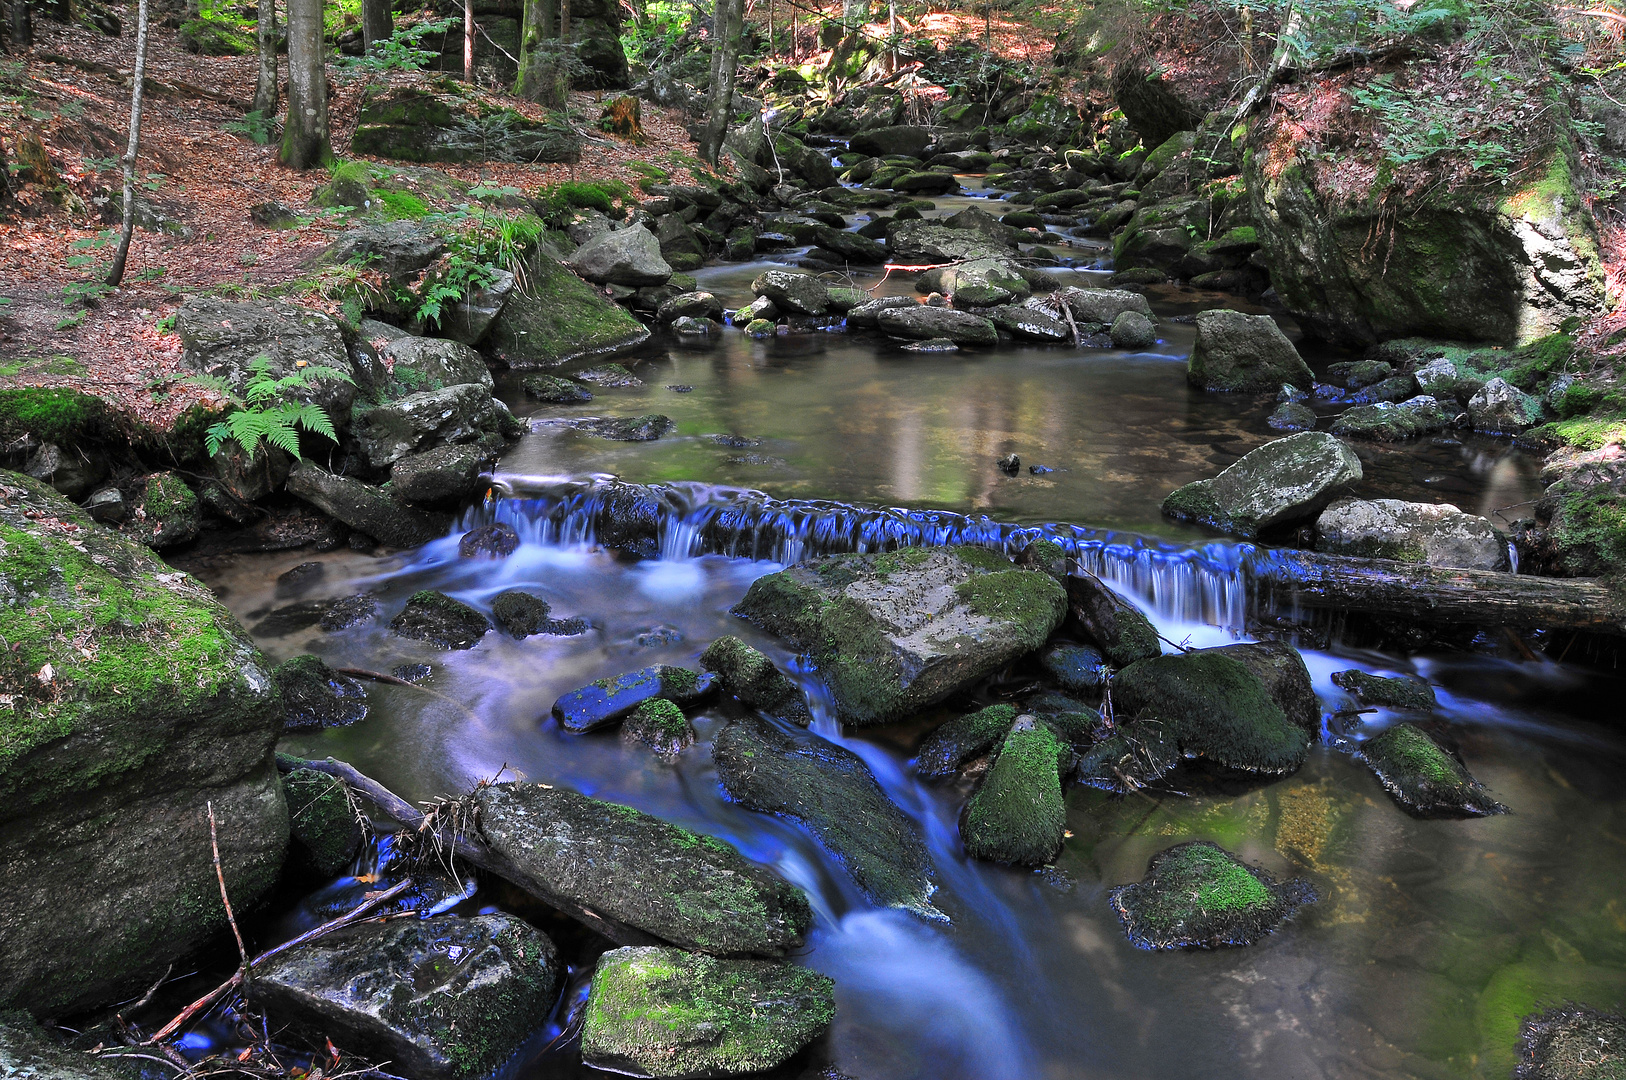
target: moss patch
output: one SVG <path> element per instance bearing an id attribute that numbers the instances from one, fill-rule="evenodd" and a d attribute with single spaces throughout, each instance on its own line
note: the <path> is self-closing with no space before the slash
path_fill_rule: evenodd
<path id="1" fill-rule="evenodd" d="M 1071 761 L 1071 750 L 1046 725 L 1022 719 L 1005 739 L 995 762 L 966 808 L 959 828 L 967 854 L 974 858 L 1039 867 L 1053 860 L 1061 850 L 1067 818 L 1059 780 L 1060 768 Z"/>
<path id="2" fill-rule="evenodd" d="M 995 704 L 946 722 L 930 733 L 921 744 L 916 756 L 916 767 L 921 776 L 936 778 L 954 775 L 968 762 L 996 747 L 1009 731 L 1017 716 L 1015 707 L 1008 704 Z"/>
<path id="3" fill-rule="evenodd" d="M 118 437 L 111 407 L 99 398 L 67 388 L 26 387 L 0 390 L 0 443 L 8 444 L 30 435 L 41 442 L 82 449 L 90 445 L 103 444 Z"/>
<path id="4" fill-rule="evenodd" d="M 1399 724 L 1362 744 L 1360 754 L 1386 789 L 1404 809 L 1418 817 L 1459 817 L 1482 816 L 1508 812 L 1469 773 L 1458 759 L 1442 747 L 1422 729 L 1410 724 Z"/>
<path id="5" fill-rule="evenodd" d="M 1207 948 L 1250 945 L 1272 931 L 1301 905 L 1315 901 L 1315 894 L 1308 884 L 1297 879 L 1278 884 L 1263 870 L 1246 865 L 1211 841 L 1194 841 L 1159 852 L 1149 863 L 1147 876 L 1139 883 L 1116 888 L 1109 897 L 1132 943 L 1146 949 Z"/>

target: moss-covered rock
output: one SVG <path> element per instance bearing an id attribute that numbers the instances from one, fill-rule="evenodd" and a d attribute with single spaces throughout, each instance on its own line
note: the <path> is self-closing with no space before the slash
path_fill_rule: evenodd
<path id="1" fill-rule="evenodd" d="M 942 778 L 956 775 L 964 765 L 998 746 L 1015 721 L 1017 714 L 1015 707 L 1008 704 L 995 704 L 946 722 L 931 732 L 922 742 L 916 754 L 916 769 L 922 777 Z"/>
<path id="2" fill-rule="evenodd" d="M 136 1060 L 119 1060 L 119 1051 L 126 1053 L 139 1052 L 118 1046 L 104 1055 L 88 1055 L 83 1050 L 63 1045 L 59 1037 L 39 1027 L 27 1013 L 20 1011 L 0 1012 L 0 1071 L 19 1080 L 137 1080 L 144 1075 Z"/>
<path id="3" fill-rule="evenodd" d="M 1152 716 L 1147 715 L 1120 722 L 1116 729 L 1079 755 L 1075 765 L 1074 775 L 1080 784 L 1118 794 L 1126 794 L 1157 783 L 1176 769 L 1182 758 L 1176 728 Z"/>
<path id="4" fill-rule="evenodd" d="M 422 641 L 441 649 L 472 649 L 490 628 L 490 624 L 484 615 L 473 608 L 442 593 L 431 590 L 422 590 L 412 595 L 403 609 L 390 623 L 390 629 L 395 635 Z"/>
<path id="5" fill-rule="evenodd" d="M 368 712 L 365 690 L 356 679 L 335 672 L 318 656 L 305 654 L 291 658 L 276 667 L 271 674 L 281 693 L 284 706 L 284 724 L 287 729 L 325 728 L 350 725 L 364 719 Z"/>
<path id="6" fill-rule="evenodd" d="M 1278 884 L 1266 871 L 1246 865 L 1221 847 L 1209 841 L 1195 841 L 1171 847 L 1153 856 L 1143 881 L 1114 889 L 1109 898 L 1131 942 L 1144 949 L 1205 948 L 1251 945 L 1270 933 L 1300 907 L 1317 899 L 1311 886 L 1297 878 Z"/>
<path id="7" fill-rule="evenodd" d="M 1273 391 L 1285 384 L 1308 388 L 1314 381 L 1313 375 L 1292 344 L 1269 316 L 1255 316 L 1232 310 L 1216 309 L 1198 313 L 1196 318 L 1197 338 L 1188 366 L 1188 381 L 1205 389 L 1219 391 Z"/>
<path id="8" fill-rule="evenodd" d="M 1334 672 L 1331 677 L 1334 684 L 1354 695 L 1361 704 L 1411 710 L 1431 711 L 1437 704 L 1434 688 L 1424 680 L 1417 678 L 1389 678 L 1378 676 L 1356 669 Z"/>
<path id="9" fill-rule="evenodd" d="M 499 360 L 513 368 L 555 367 L 582 357 L 614 354 L 647 341 L 650 332 L 623 308 L 612 303 L 553 258 L 539 253 L 528 274 L 526 289 L 513 292 L 487 334 L 484 347 Z"/>
<path id="10" fill-rule="evenodd" d="M 249 993 L 251 1002 L 316 1040 L 330 1039 L 352 1050 L 390 1063 L 407 1075 L 435 1080 L 462 1080 L 492 1071 L 548 1018 L 564 973 L 554 945 L 544 934 L 506 913 L 468 917 L 442 916 L 349 926 L 290 950 L 256 968 Z"/>
<path id="11" fill-rule="evenodd" d="M 1114 675 L 1112 690 L 1116 707 L 1129 716 L 1145 711 L 1168 726 L 1187 757 L 1200 757 L 1226 770 L 1273 775 L 1287 774 L 1299 768 L 1306 758 L 1310 735 L 1290 720 L 1272 696 L 1266 682 L 1243 661 L 1219 648 L 1156 657 L 1133 664 Z"/>
<path id="12" fill-rule="evenodd" d="M 772 716 L 806 727 L 811 723 L 811 716 L 805 694 L 762 653 L 734 636 L 725 636 L 712 642 L 700 657 L 701 667 L 718 674 L 725 692 L 732 694 L 744 704 Z"/>
<path id="13" fill-rule="evenodd" d="M 337 778 L 311 769 L 297 769 L 283 776 L 282 783 L 288 807 L 291 832 L 290 865 L 319 878 L 332 878 L 347 867 L 364 839 L 364 832 L 356 808 L 352 805 L 343 782 Z"/>
<path id="14" fill-rule="evenodd" d="M 581 404 L 593 400 L 593 393 L 576 382 L 554 376 L 538 374 L 527 376 L 521 381 L 522 388 L 528 398 L 554 404 Z"/>
<path id="15" fill-rule="evenodd" d="M 1250 452 L 1212 479 L 1198 480 L 1170 493 L 1161 506 L 1164 515 L 1201 524 L 1251 539 L 1315 518 L 1331 501 L 1352 491 L 1364 477 L 1360 460 L 1351 449 L 1333 436 L 1322 432 L 1303 432 L 1270 442 Z"/>
<path id="16" fill-rule="evenodd" d="M 957 691 L 1043 645 L 1065 614 L 1066 598 L 1062 588 L 1045 573 L 1017 568 L 986 548 L 959 547 L 940 549 L 909 549 L 885 554 L 835 556 L 758 579 L 733 611 L 811 653 L 844 721 L 868 725 L 898 720 Z"/>
<path id="17" fill-rule="evenodd" d="M 1626 457 L 1611 445 L 1589 456 L 1546 489 L 1535 510 L 1536 533 L 1521 543 L 1521 554 L 1527 556 L 1530 571 L 1565 576 L 1616 576 L 1626 572 Z"/>
<path id="18" fill-rule="evenodd" d="M 1062 848 L 1067 817 L 1060 784 L 1061 769 L 1072 764 L 1071 748 L 1034 716 L 1019 717 L 1004 739 L 997 757 L 962 813 L 960 831 L 967 855 L 973 858 L 1027 866 L 1041 866 L 1054 860 Z"/>
<path id="19" fill-rule="evenodd" d="M 1507 808 L 1494 800 L 1470 773 L 1456 755 L 1445 749 L 1424 730 L 1411 724 L 1399 724 L 1361 744 L 1360 755 L 1394 799 L 1409 812 L 1418 817 L 1471 817 L 1506 813 Z"/>
<path id="20" fill-rule="evenodd" d="M 759 718 L 751 717 L 730 724 L 714 741 L 713 758 L 721 784 L 732 799 L 750 809 L 800 820 L 845 867 L 859 887 L 879 902 L 935 918 L 942 917 L 930 903 L 932 863 L 915 825 L 886 795 L 863 760 L 846 749 L 812 735 L 794 735 Z"/>
<path id="21" fill-rule="evenodd" d="M 1419 395 L 1397 403 L 1385 401 L 1361 405 L 1348 409 L 1336 418 L 1330 430 L 1332 434 L 1354 439 L 1382 442 L 1396 442 L 1443 430 L 1454 418 L 1433 396 Z"/>
<path id="22" fill-rule="evenodd" d="M 118 426 L 113 409 L 101 399 L 72 388 L 23 387 L 0 389 L 0 447 L 30 442 L 85 449 L 119 439 Z"/>
<path id="23" fill-rule="evenodd" d="M 564 729 L 576 733 L 589 732 L 618 723 L 648 699 L 663 698 L 681 707 L 697 704 L 716 689 L 717 678 L 711 673 L 697 673 L 687 668 L 668 665 L 657 665 L 611 678 L 601 679 L 560 696 L 553 705 L 551 713 Z"/>
<path id="24" fill-rule="evenodd" d="M 1099 647 L 1108 661 L 1119 667 L 1161 654 L 1161 644 L 1155 629 L 1145 615 L 1094 575 L 1084 573 L 1069 576 L 1065 583 L 1072 617 L 1087 638 Z"/>
<path id="25" fill-rule="evenodd" d="M 674 758 L 694 743 L 696 737 L 694 729 L 680 707 L 663 698 L 650 698 L 640 703 L 623 722 L 622 733 L 624 738 L 642 743 L 662 757 Z"/>
<path id="26" fill-rule="evenodd" d="M 615 1072 L 654 1077 L 717 1077 L 760 1073 L 780 1065 L 829 1028 L 836 1014 L 832 980 L 805 968 L 774 961 L 726 960 L 658 947 L 628 947 L 603 953 L 594 974 L 582 1026 L 582 1058 L 590 1065 Z"/>
<path id="27" fill-rule="evenodd" d="M 124 530 L 148 546 L 160 551 L 195 540 L 201 530 L 201 513 L 196 495 L 176 473 L 162 471 L 147 478 L 124 526 Z"/>
<path id="28" fill-rule="evenodd" d="M 615 939 L 627 940 L 629 928 L 678 946 L 722 956 L 779 956 L 801 946 L 813 919 L 808 900 L 802 890 L 743 857 L 726 842 L 681 828 L 631 808 L 593 799 L 565 788 L 523 783 L 503 783 L 480 788 L 475 796 L 481 837 L 486 841 L 502 876 L 548 904 L 571 913 Z"/>
<path id="29" fill-rule="evenodd" d="M 11 869 L 0 882 L 0 1007 L 16 1004 L 61 1016 L 143 992 L 175 957 L 197 947 L 226 925 L 211 857 L 206 801 L 221 824 L 221 865 L 234 903 L 246 908 L 276 880 L 287 844 L 287 811 L 270 753 L 283 719 L 270 667 L 228 611 L 199 582 L 162 564 L 142 545 L 104 528 L 44 484 L 18 474 L 0 473 L 0 635 L 7 643 L 0 667 L 0 860 Z M 95 867 L 97 888 L 85 889 L 85 867 Z"/>
<path id="30" fill-rule="evenodd" d="M 1520 1064 L 1515 1073 L 1516 1080 L 1621 1080 L 1626 1077 L 1626 1017 L 1601 1012 L 1586 1007 L 1566 1004 L 1526 1017 L 1521 1021 L 1517 1054 Z"/>
<path id="31" fill-rule="evenodd" d="M 487 109 L 457 95 L 433 93 L 423 88 L 384 84 L 371 87 L 363 96 L 351 144 L 355 153 L 411 162 L 575 162 L 580 156 L 580 138 L 567 124 L 554 121 L 537 122 L 511 109 Z"/>

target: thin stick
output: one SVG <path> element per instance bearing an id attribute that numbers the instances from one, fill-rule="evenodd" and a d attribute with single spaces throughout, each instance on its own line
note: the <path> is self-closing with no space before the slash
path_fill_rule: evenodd
<path id="1" fill-rule="evenodd" d="M 238 946 L 242 965 L 242 971 L 246 977 L 249 970 L 249 960 L 244 942 L 235 918 L 226 888 L 218 846 L 216 820 L 211 801 L 206 804 L 210 826 L 213 859 L 224 907 Z"/>
<path id="2" fill-rule="evenodd" d="M 468 707 L 446 695 L 403 679 L 367 669 L 343 667 L 332 669 L 339 673 L 391 685 L 403 686 L 437 698 L 458 709 L 471 719 L 480 719 Z"/>
<path id="3" fill-rule="evenodd" d="M 371 897 L 350 911 L 291 940 L 262 953 L 254 959 L 253 963 L 259 965 L 288 950 L 361 920 L 361 916 L 408 889 L 413 883 L 410 877 L 391 888 Z M 228 980 L 191 1004 L 142 1045 L 152 1045 L 171 1035 L 228 991 L 241 984 L 242 974 L 241 969 Z"/>
<path id="4" fill-rule="evenodd" d="M 148 1004 L 168 979 L 173 970 L 174 963 L 170 962 L 164 973 L 141 998 L 133 1003 L 129 1008 L 133 1012 L 142 1008 Z M 117 1015 L 122 1019 L 122 1008 Z"/>

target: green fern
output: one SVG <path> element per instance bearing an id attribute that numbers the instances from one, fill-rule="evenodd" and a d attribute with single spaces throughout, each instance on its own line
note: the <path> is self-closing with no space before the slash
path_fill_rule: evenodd
<path id="1" fill-rule="evenodd" d="M 337 432 L 325 409 L 317 404 L 283 400 L 287 392 L 308 389 L 322 381 L 354 384 L 352 374 L 330 366 L 307 364 L 280 378 L 272 376 L 268 359 L 262 355 L 249 363 L 249 375 L 241 399 L 232 391 L 229 383 L 215 376 L 201 375 L 190 377 L 187 381 L 217 392 L 237 407 L 205 431 L 205 446 L 211 457 L 229 442 L 234 442 L 252 457 L 264 442 L 285 451 L 297 459 L 301 458 L 299 440 L 301 429 L 337 442 Z"/>

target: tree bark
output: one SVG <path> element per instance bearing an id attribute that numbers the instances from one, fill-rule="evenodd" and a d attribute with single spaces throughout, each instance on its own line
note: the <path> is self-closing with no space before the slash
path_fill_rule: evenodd
<path id="1" fill-rule="evenodd" d="M 139 0 L 137 18 L 136 52 L 132 77 L 130 126 L 126 152 L 123 159 L 123 186 L 122 225 L 119 242 L 106 282 L 109 287 L 119 287 L 124 275 L 134 227 L 135 171 L 139 147 L 141 113 L 145 75 L 145 58 L 148 29 L 148 0 Z"/>
<path id="2" fill-rule="evenodd" d="M 332 158 L 329 128 L 323 35 L 323 0 L 289 0 L 287 7 L 289 50 L 288 104 L 280 160 L 285 165 L 297 170 L 324 164 Z"/>
<path id="3" fill-rule="evenodd" d="M 259 0 L 257 23 L 258 69 L 252 112 L 257 112 L 268 120 L 276 114 L 279 95 L 275 0 Z"/>
<path id="4" fill-rule="evenodd" d="M 541 45 L 555 36 L 557 0 L 525 0 L 522 17 L 518 69 L 514 90 L 515 94 L 528 100 L 539 101 L 552 96 L 552 88 L 543 84 L 555 77 L 543 60 Z"/>
<path id="5" fill-rule="evenodd" d="M 1491 571 L 1446 569 L 1390 560 L 1353 558 L 1300 551 L 1271 550 L 1258 553 L 1250 562 L 1251 577 L 1264 593 L 1280 602 L 1307 608 L 1352 611 L 1441 623 L 1575 630 L 1626 636 L 1626 595 L 1598 580 L 1549 578 Z"/>
<path id="6" fill-rule="evenodd" d="M 473 85 L 474 79 L 474 21 L 473 0 L 464 0 L 463 56 L 464 60 L 464 81 Z"/>
<path id="7" fill-rule="evenodd" d="M 362 0 L 361 8 L 364 51 L 370 52 L 376 42 L 388 40 L 393 35 L 393 24 L 390 0 Z"/>
<path id="8" fill-rule="evenodd" d="M 13 50 L 29 48 L 33 44 L 31 14 L 28 0 L 11 0 L 9 25 L 10 31 L 10 45 Z"/>
<path id="9" fill-rule="evenodd" d="M 714 20 L 710 91 L 706 108 L 706 123 L 701 150 L 702 158 L 713 165 L 717 164 L 730 121 L 743 17 L 743 0 L 717 0 Z"/>

